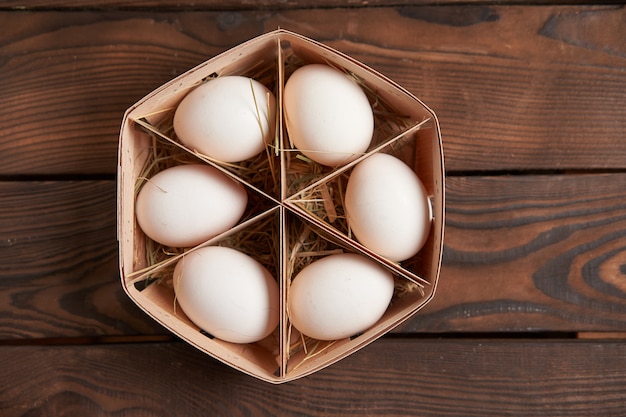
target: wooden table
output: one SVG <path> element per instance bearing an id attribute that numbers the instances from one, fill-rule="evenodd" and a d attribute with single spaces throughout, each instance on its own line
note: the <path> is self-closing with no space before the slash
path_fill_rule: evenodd
<path id="1" fill-rule="evenodd" d="M 422 1 L 231 1 L 159 1 L 4 1 L 0 6 L 0 195 L 0 416 L 272 416 L 276 415 L 485 416 L 624 416 L 626 406 L 626 9 L 620 4 L 541 3 L 440 1 L 434 6 Z M 303 380 L 275 386 L 237 372 L 173 337 L 136 307 L 125 295 L 119 281 L 116 233 L 116 165 L 118 132 L 124 110 L 153 89 L 197 64 L 237 44 L 280 26 L 323 42 L 358 59 L 406 87 L 437 112 L 442 128 L 447 178 L 447 216 L 443 267 L 435 299 L 407 324 L 346 359 Z"/>

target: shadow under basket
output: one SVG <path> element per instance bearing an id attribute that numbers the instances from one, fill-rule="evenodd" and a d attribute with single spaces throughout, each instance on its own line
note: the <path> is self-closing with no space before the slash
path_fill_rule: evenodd
<path id="1" fill-rule="evenodd" d="M 170 331 L 198 349 L 238 370 L 270 383 L 282 383 L 306 376 L 338 361 L 370 343 L 407 320 L 433 298 L 440 273 L 444 222 L 444 169 L 440 130 L 436 115 L 415 96 L 389 79 L 348 56 L 320 43 L 286 30 L 275 30 L 243 43 L 199 65 L 157 89 L 126 111 L 123 121 L 119 141 L 118 191 L 118 235 L 122 286 L 129 297 L 146 313 Z M 190 320 L 176 303 L 172 280 L 174 265 L 187 253 L 209 245 L 229 246 L 248 254 L 265 266 L 276 279 L 280 292 L 280 321 L 275 331 L 263 340 L 245 344 L 228 343 L 203 331 Z M 284 84 L 294 70 L 302 65 L 323 63 L 344 71 L 354 77 L 366 93 L 374 110 L 375 126 L 373 139 L 367 152 L 354 161 L 336 168 L 324 167 L 302 157 L 290 144 L 281 104 Z M 287 302 L 291 279 L 318 255 L 341 252 L 358 253 L 391 270 L 395 280 L 395 292 L 386 313 L 372 326 L 363 332 L 341 340 L 319 341 L 301 334 L 290 324 Z M 146 178 L 170 166 L 187 163 L 203 163 L 214 167 L 244 186 L 248 195 L 248 207 L 239 223 L 229 230 L 193 248 L 165 247 L 149 239 L 138 226 L 135 216 L 135 198 Z M 432 217 L 429 235 L 423 248 L 413 257 L 399 263 L 381 257 L 353 239 L 344 214 L 342 198 L 351 169 L 362 160 L 379 151 L 396 156 L 412 168 L 424 185 L 429 199 Z M 185 147 L 176 137 L 171 126 L 174 112 L 178 104 L 191 89 L 214 78 L 229 75 L 241 75 L 253 78 L 265 85 L 277 98 L 275 137 L 266 152 L 251 160 L 234 164 L 224 164 Z"/>

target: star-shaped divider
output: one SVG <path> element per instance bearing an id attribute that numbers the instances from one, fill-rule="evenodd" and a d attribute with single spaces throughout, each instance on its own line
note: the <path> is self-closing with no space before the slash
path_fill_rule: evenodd
<path id="1" fill-rule="evenodd" d="M 438 124 L 434 113 L 406 90 L 355 60 L 328 47 L 292 32 L 277 30 L 242 44 L 200 65 L 156 90 L 126 112 L 120 136 L 120 163 L 118 176 L 120 263 L 123 287 L 132 300 L 157 321 L 192 345 L 230 366 L 268 382 L 279 383 L 305 376 L 337 361 L 371 342 L 408 319 L 433 297 L 439 273 L 443 232 L 444 193 L 443 158 Z M 249 344 L 238 344 L 222 341 L 199 329 L 176 305 L 171 276 L 175 264 L 186 253 L 208 245 L 229 246 L 248 254 L 265 266 L 276 277 L 281 293 L 281 318 L 277 330 L 262 341 Z M 368 151 L 351 163 L 336 167 L 321 166 L 305 157 L 292 146 L 283 123 L 282 86 L 296 68 L 311 63 L 324 63 L 344 71 L 359 83 L 368 96 L 375 114 L 375 132 Z M 245 186 L 248 196 L 248 207 L 239 223 L 231 229 L 194 248 L 175 248 L 163 247 L 145 236 L 134 220 L 134 199 L 143 181 L 157 172 L 173 165 L 199 162 L 211 165 Z M 320 257 L 339 252 L 357 253 L 370 258 L 392 271 L 396 282 L 394 297 L 385 315 L 367 331 L 342 340 L 318 341 L 299 333 L 291 324 L 286 306 L 291 281 L 302 268 Z M 430 197 L 433 218 L 429 237 L 424 247 L 417 255 L 400 263 L 385 259 L 361 244 L 353 237 L 343 209 L 343 195 L 352 167 L 378 151 L 394 155 L 413 169 L 424 184 Z M 221 163 L 180 144 L 172 127 L 172 118 L 177 105 L 187 92 L 200 84 L 224 75 L 244 75 L 261 82 L 277 96 L 275 138 L 258 157 L 238 163 Z"/>

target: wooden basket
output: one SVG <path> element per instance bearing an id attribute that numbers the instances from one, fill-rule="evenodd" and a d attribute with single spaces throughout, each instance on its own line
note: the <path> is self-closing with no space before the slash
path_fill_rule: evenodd
<path id="1" fill-rule="evenodd" d="M 286 30 L 276 30 L 239 45 L 199 65 L 157 89 L 127 110 L 123 120 L 119 142 L 118 191 L 118 234 L 122 286 L 130 298 L 150 316 L 179 337 L 215 358 L 245 373 L 272 383 L 281 383 L 302 377 L 330 365 L 372 342 L 410 318 L 434 296 L 441 265 L 444 219 L 444 170 L 440 131 L 436 115 L 411 93 L 387 78 L 357 61 L 327 46 Z M 275 275 L 281 292 L 281 318 L 277 330 L 262 341 L 248 344 L 229 343 L 213 337 L 195 326 L 176 305 L 170 278 L 174 264 L 187 252 L 180 248 L 162 248 L 145 236 L 137 224 L 134 211 L 136 192 L 146 169 L 157 155 L 176 155 L 177 163 L 198 162 L 210 164 L 243 184 L 248 191 L 250 208 L 236 227 L 198 246 L 215 245 L 246 247 L 254 258 L 255 245 L 249 244 L 256 230 L 264 230 L 262 246 L 273 248 L 257 257 Z M 360 334 L 343 340 L 327 341 L 312 340 L 301 335 L 290 324 L 286 307 L 290 281 L 296 268 L 290 260 L 304 238 L 305 243 L 323 247 L 327 250 L 360 253 L 391 270 L 396 278 L 396 292 L 384 316 L 372 327 Z M 291 149 L 283 124 L 282 89 L 291 72 L 300 65 L 322 62 L 351 73 L 362 85 L 374 107 L 376 124 L 374 139 L 366 155 L 338 169 L 319 167 L 313 170 Z M 430 234 L 424 247 L 417 255 L 399 264 L 378 256 L 351 238 L 346 225 L 327 212 L 329 200 L 340 207 L 340 192 L 329 198 L 328 189 L 345 189 L 345 178 L 356 163 L 375 152 L 389 153 L 400 158 L 414 170 L 423 183 L 429 195 L 433 218 Z M 168 126 L 177 105 L 189 90 L 210 78 L 227 75 L 246 75 L 263 82 L 277 97 L 277 140 L 262 162 L 268 174 L 260 176 L 257 168 L 221 164 L 187 149 L 168 133 Z M 316 207 L 324 200 L 327 207 Z M 308 169 L 305 181 L 301 174 Z"/>

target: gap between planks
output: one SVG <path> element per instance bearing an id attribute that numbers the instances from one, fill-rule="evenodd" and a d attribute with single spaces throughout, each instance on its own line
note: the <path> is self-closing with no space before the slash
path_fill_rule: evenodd
<path id="1" fill-rule="evenodd" d="M 492 332 L 469 332 L 447 333 L 395 333 L 391 332 L 382 337 L 389 339 L 422 340 L 488 340 L 493 341 L 520 340 L 533 341 L 531 340 L 558 341 L 577 339 L 593 339 L 597 340 L 606 339 L 613 340 L 626 339 L 626 332 Z M 57 346 L 123 344 L 183 342 L 173 334 L 163 334 L 161 335 L 139 335 L 64 337 L 53 337 L 26 339 L 10 339 L 0 340 L 0 346 Z"/>

